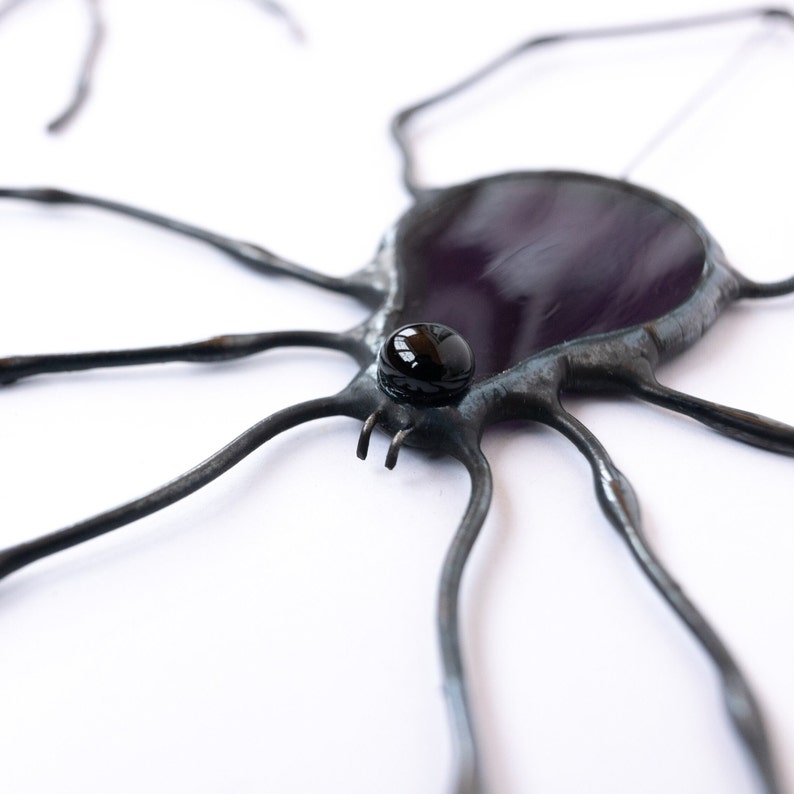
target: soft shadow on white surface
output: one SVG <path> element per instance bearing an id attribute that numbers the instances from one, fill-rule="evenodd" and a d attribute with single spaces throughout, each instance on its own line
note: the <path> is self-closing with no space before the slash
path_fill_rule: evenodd
<path id="1" fill-rule="evenodd" d="M 118 792 L 443 792 L 452 767 L 434 630 L 436 575 L 469 493 L 465 473 L 453 463 L 404 450 L 395 472 L 382 468 L 387 441 L 375 437 L 366 463 L 356 460 L 357 423 L 339 419 L 313 423 L 277 439 L 206 490 L 154 517 L 24 570 L 0 584 L 0 790 L 18 794 Z M 55 139 L 42 130 L 68 97 L 87 30 L 82 2 L 44 0 L 23 5 L 0 23 L 1 185 L 56 185 L 133 203 L 254 242 L 329 273 L 346 274 L 370 259 L 381 235 L 408 205 L 387 127 L 391 112 L 448 84 L 530 34 L 718 10 L 718 3 L 572 2 L 556 9 L 502 0 L 469 7 L 442 1 L 392 4 L 290 2 L 308 37 L 302 47 L 254 3 L 175 0 L 105 3 L 109 31 L 89 103 L 70 131 Z M 464 642 L 492 791 L 751 794 L 756 784 L 725 721 L 714 673 L 696 646 L 643 580 L 595 503 L 588 468 L 573 447 L 545 429 L 503 428 L 484 440 L 496 481 L 496 499 L 464 584 Z M 749 38 L 758 38 L 726 83 L 632 175 L 636 181 L 673 196 L 705 221 L 737 267 L 757 279 L 777 279 L 794 269 L 791 221 L 794 33 L 761 34 L 753 24 L 719 32 L 547 50 L 417 125 L 421 173 L 434 185 L 507 169 L 565 167 L 618 175 L 653 134 Z M 135 496 L 184 471 L 274 409 L 342 388 L 355 369 L 340 355 L 289 350 L 215 367 L 179 365 L 37 378 L 0 391 L 1 545 L 20 542 Z M 736 652 L 766 708 L 786 780 L 794 786 L 793 538 L 789 502 L 792 461 L 730 442 L 685 419 L 631 402 L 576 399 L 569 406 L 600 437 L 640 495 L 648 533 L 666 563 Z M 0 207 L 0 354 L 135 346 L 186 341 L 224 332 L 294 328 L 345 329 L 364 316 L 352 302 L 280 279 L 262 279 L 194 243 L 95 211 L 4 203 Z M 794 298 L 731 309 L 699 345 L 663 369 L 659 378 L 678 389 L 792 422 Z"/>

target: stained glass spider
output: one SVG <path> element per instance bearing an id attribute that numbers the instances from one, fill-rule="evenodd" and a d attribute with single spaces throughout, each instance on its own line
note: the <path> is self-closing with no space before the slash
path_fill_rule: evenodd
<path id="1" fill-rule="evenodd" d="M 780 791 L 760 715 L 749 687 L 722 643 L 661 567 L 643 539 L 631 489 L 594 436 L 560 406 L 558 393 L 616 388 L 689 414 L 723 432 L 765 448 L 790 452 L 791 428 L 668 390 L 656 383 L 655 364 L 692 344 L 725 307 L 738 298 L 777 296 L 794 289 L 792 279 L 764 286 L 733 272 L 704 226 L 676 203 L 623 181 L 570 172 L 507 173 L 439 191 L 419 187 L 406 131 L 413 115 L 469 84 L 464 83 L 396 116 L 394 130 L 404 158 L 406 186 L 417 201 L 386 240 L 373 264 L 347 279 L 328 279 L 262 250 L 126 206 L 62 191 L 4 189 L 3 197 L 50 203 L 76 203 L 118 211 L 203 240 L 258 270 L 286 275 L 354 297 L 374 309 L 370 319 L 349 333 L 291 332 L 224 337 L 193 344 L 114 353 L 12 357 L 1 362 L 6 384 L 39 373 L 174 360 L 218 361 L 281 346 L 309 345 L 340 350 L 354 356 L 362 370 L 343 392 L 282 411 L 264 420 L 196 469 L 154 493 L 57 534 L 9 549 L 1 557 L 4 575 L 42 557 L 118 527 L 173 502 L 213 479 L 272 436 L 307 420 L 343 413 L 364 423 L 357 452 L 365 458 L 372 429 L 379 426 L 393 437 L 386 461 L 392 468 L 403 444 L 443 452 L 463 462 L 472 477 L 472 498 L 442 573 L 439 620 L 448 696 L 459 750 L 458 790 L 475 791 L 482 787 L 457 635 L 457 596 L 464 562 L 487 511 L 491 488 L 488 466 L 478 447 L 484 428 L 505 420 L 528 419 L 549 425 L 573 441 L 591 462 L 601 505 L 648 575 L 698 637 L 720 669 L 732 718 L 768 792 Z M 612 280 L 592 280 L 568 294 L 568 287 L 594 256 Z M 543 264 L 562 249 L 568 269 L 563 277 Z M 569 230 L 583 228 L 596 232 L 585 244 Z M 525 268 L 539 277 L 541 287 L 525 278 Z M 474 349 L 474 370 L 465 341 Z M 764 13 L 791 20 L 787 12 Z M 498 336 L 506 322 L 512 333 Z"/>

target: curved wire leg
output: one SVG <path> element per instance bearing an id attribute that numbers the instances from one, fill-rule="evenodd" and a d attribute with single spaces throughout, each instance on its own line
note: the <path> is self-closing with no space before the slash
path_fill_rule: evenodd
<path id="1" fill-rule="evenodd" d="M 105 27 L 100 8 L 100 0 L 85 0 L 88 7 L 91 28 L 73 94 L 65 108 L 47 126 L 47 132 L 52 133 L 59 133 L 70 124 L 82 109 L 90 93 L 96 62 L 105 37 Z M 281 4 L 272 0 L 255 0 L 263 9 L 282 19 L 295 39 L 300 42 L 304 41 L 305 37 L 302 29 L 293 15 Z M 0 8 L 0 17 L 2 17 L 27 0 L 7 0 Z"/>
<path id="2" fill-rule="evenodd" d="M 20 379 L 40 374 L 179 361 L 203 363 L 219 362 L 248 356 L 277 347 L 318 347 L 336 350 L 347 353 L 362 364 L 367 363 L 371 355 L 364 345 L 349 335 L 310 331 L 287 331 L 216 336 L 202 341 L 175 345 L 113 351 L 97 351 L 78 353 L 14 356 L 0 359 L 0 385 L 7 385 Z"/>
<path id="3" fill-rule="evenodd" d="M 753 281 L 743 276 L 740 276 L 742 284 L 740 295 L 741 298 L 768 298 L 784 296 L 794 292 L 794 276 L 789 278 L 774 282 L 762 283 Z"/>
<path id="4" fill-rule="evenodd" d="M 47 132 L 56 133 L 66 128 L 82 108 L 89 95 L 95 64 L 105 36 L 105 28 L 100 9 L 99 0 L 85 0 L 88 8 L 91 30 L 72 97 L 64 109 L 47 126 Z M 26 0 L 7 0 L 5 4 L 0 7 L 0 19 L 21 4 Z"/>
<path id="5" fill-rule="evenodd" d="M 538 36 L 522 42 L 451 86 L 404 109 L 394 116 L 391 123 L 391 132 L 402 156 L 404 187 L 416 197 L 426 190 L 418 184 L 415 173 L 415 160 L 406 128 L 413 117 L 427 109 L 465 91 L 524 54 L 539 47 L 569 42 L 616 38 L 660 33 L 719 25 L 755 18 L 781 19 L 790 24 L 794 22 L 794 14 L 786 8 L 763 6 L 692 17 L 588 30 L 573 30 Z"/>
<path id="6" fill-rule="evenodd" d="M 463 570 L 489 509 L 492 495 L 492 480 L 489 465 L 480 451 L 460 458 L 470 474 L 472 487 L 466 512 L 447 552 L 441 573 L 438 603 L 438 628 L 443 668 L 445 694 L 449 711 L 450 723 L 457 754 L 455 790 L 456 794 L 480 794 L 483 790 L 474 725 L 469 705 L 460 646 L 459 623 L 459 593 Z"/>
<path id="7" fill-rule="evenodd" d="M 794 276 L 777 281 L 764 283 L 754 281 L 741 274 L 737 274 L 740 280 L 741 288 L 739 298 L 770 298 L 784 296 L 794 292 Z"/>
<path id="8" fill-rule="evenodd" d="M 382 291 L 361 279 L 330 277 L 284 259 L 257 245 L 223 236 L 190 224 L 126 204 L 83 194 L 52 188 L 0 188 L 0 198 L 8 198 L 48 204 L 71 204 L 94 207 L 146 222 L 203 242 L 227 254 L 253 270 L 270 275 L 290 276 L 304 282 L 336 292 L 350 295 L 369 305 L 377 304 L 383 297 Z"/>
<path id="9" fill-rule="evenodd" d="M 258 422 L 220 450 L 192 469 L 166 484 L 143 496 L 65 528 L 0 552 L 0 579 L 29 564 L 55 553 L 72 547 L 121 527 L 160 510 L 180 500 L 211 482 L 276 435 L 307 421 L 335 415 L 345 415 L 346 402 L 338 396 L 309 401 L 280 411 Z"/>
<path id="10" fill-rule="evenodd" d="M 260 6 L 266 11 L 279 18 L 285 23 L 290 33 L 297 42 L 301 43 L 305 42 L 306 37 L 304 32 L 298 21 L 285 6 L 273 0 L 255 0 L 256 4 Z"/>
<path id="11" fill-rule="evenodd" d="M 693 418 L 725 435 L 753 446 L 787 455 L 794 455 L 794 428 L 766 417 L 715 403 L 673 390 L 658 383 L 650 373 L 639 379 L 631 379 L 627 384 L 632 394 L 651 403 L 673 410 Z"/>
<path id="12" fill-rule="evenodd" d="M 105 36 L 104 24 L 99 5 L 99 0 L 86 0 L 90 17 L 91 31 L 73 95 L 68 104 L 61 113 L 48 123 L 47 128 L 48 133 L 58 133 L 67 127 L 85 104 L 90 91 L 94 68 Z"/>
<path id="13" fill-rule="evenodd" d="M 586 457 L 592 468 L 597 496 L 603 512 L 624 539 L 641 569 L 694 635 L 714 662 L 721 678 L 725 703 L 730 719 L 762 782 L 765 794 L 782 794 L 782 787 L 776 769 L 761 710 L 747 681 L 724 643 L 664 567 L 649 545 L 642 531 L 638 503 L 632 487 L 624 476 L 615 466 L 606 451 L 594 435 L 579 421 L 560 407 L 545 419 L 548 423 L 572 441 Z"/>

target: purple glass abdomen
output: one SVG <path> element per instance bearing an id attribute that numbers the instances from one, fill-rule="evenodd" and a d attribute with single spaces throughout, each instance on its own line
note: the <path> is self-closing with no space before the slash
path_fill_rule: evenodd
<path id="1" fill-rule="evenodd" d="M 658 318 L 680 305 L 691 293 L 703 272 L 706 256 L 703 240 L 685 217 L 653 195 L 624 183 L 575 174 L 529 173 L 493 177 L 444 191 L 406 215 L 398 228 L 397 258 L 405 274 L 405 300 L 399 323 L 436 322 L 448 325 L 464 336 L 474 350 L 477 380 L 502 371 L 555 344 L 601 333 L 623 329 Z"/>

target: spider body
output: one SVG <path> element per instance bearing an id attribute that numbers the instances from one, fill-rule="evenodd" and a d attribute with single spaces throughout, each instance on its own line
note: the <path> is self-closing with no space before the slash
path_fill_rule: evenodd
<path id="1" fill-rule="evenodd" d="M 743 278 L 730 267 L 717 243 L 693 215 L 669 199 L 624 181 L 573 172 L 520 172 L 492 176 L 421 196 L 387 236 L 373 266 L 391 286 L 386 299 L 358 333 L 369 342 L 372 361 L 381 350 L 380 372 L 384 368 L 382 352 L 397 327 L 430 321 L 458 330 L 475 352 L 474 384 L 441 401 L 454 404 L 433 410 L 424 399 L 401 395 L 387 388 L 371 392 L 368 434 L 375 422 L 409 445 L 437 449 L 468 432 L 480 436 L 487 424 L 517 418 L 540 418 L 552 412 L 561 392 L 625 389 L 624 383 L 694 343 L 717 318 L 722 309 L 741 294 Z M 376 379 L 373 366 L 366 366 L 359 378 Z"/>
<path id="2" fill-rule="evenodd" d="M 627 183 L 589 175 L 563 172 L 501 174 L 442 191 L 419 203 L 397 226 L 397 258 L 407 275 L 401 320 L 414 321 L 427 316 L 458 329 L 474 345 L 479 380 L 521 365 L 526 359 L 564 342 L 616 331 L 660 318 L 684 302 L 703 274 L 710 239 L 700 224 L 679 206 Z"/>
<path id="3" fill-rule="evenodd" d="M 760 285 L 734 271 L 701 221 L 675 202 L 623 180 L 564 171 L 506 173 L 443 189 L 419 188 L 405 131 L 415 114 L 472 84 L 509 59 L 535 46 L 573 39 L 653 32 L 757 16 L 793 19 L 778 9 L 763 9 L 696 20 L 545 37 L 528 42 L 452 88 L 397 114 L 392 128 L 404 161 L 404 184 L 416 201 L 387 235 L 372 264 L 346 278 L 332 278 L 279 258 L 268 250 L 124 204 L 61 190 L 1 188 L 0 198 L 95 207 L 147 222 L 204 242 L 261 273 L 286 276 L 356 298 L 373 311 L 363 323 L 344 333 L 293 331 L 225 335 L 190 343 L 120 351 L 16 356 L 0 359 L 0 385 L 39 374 L 174 361 L 209 363 L 251 355 L 277 347 L 311 346 L 342 351 L 355 359 L 360 370 L 340 393 L 291 406 L 261 420 L 199 465 L 148 494 L 67 527 L 0 552 L 0 577 L 160 510 L 206 485 L 278 434 L 313 419 L 342 415 L 363 421 L 357 452 L 364 459 L 373 429 L 380 428 L 393 438 L 385 463 L 392 469 L 404 444 L 451 456 L 463 463 L 471 478 L 471 497 L 441 570 L 437 614 L 445 690 L 457 753 L 455 790 L 461 794 L 483 792 L 483 777 L 459 636 L 458 603 L 463 568 L 488 512 L 492 491 L 490 469 L 479 444 L 488 426 L 510 420 L 542 422 L 575 444 L 591 465 L 598 502 L 642 570 L 694 636 L 713 663 L 721 683 L 729 718 L 766 794 L 782 791 L 760 707 L 731 652 L 660 562 L 645 539 L 633 490 L 593 433 L 562 406 L 564 393 L 608 390 L 632 395 L 687 415 L 741 441 L 789 455 L 794 454 L 794 429 L 763 417 L 718 405 L 659 385 L 655 367 L 695 343 L 730 303 L 741 298 L 773 297 L 794 291 L 794 279 Z M 473 371 L 465 350 L 473 350 Z"/>

